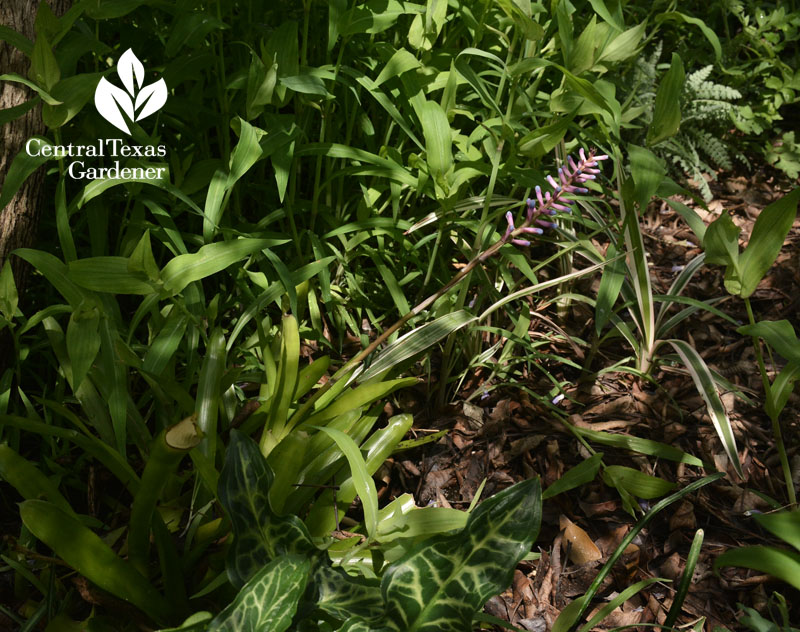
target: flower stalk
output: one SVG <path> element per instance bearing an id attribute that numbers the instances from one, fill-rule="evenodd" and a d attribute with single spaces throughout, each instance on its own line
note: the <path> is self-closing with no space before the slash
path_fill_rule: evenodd
<path id="1" fill-rule="evenodd" d="M 554 228 L 557 224 L 541 218 L 555 216 L 559 212 L 571 213 L 571 205 L 575 202 L 565 196 L 588 193 L 589 189 L 580 186 L 589 180 L 593 180 L 601 173 L 598 167 L 599 162 L 607 159 L 608 155 L 595 155 L 594 149 L 587 154 L 581 147 L 578 163 L 570 156 L 566 165 L 558 169 L 558 181 L 548 174 L 547 181 L 554 191 L 543 193 L 540 186 L 535 187 L 536 199 L 527 199 L 526 204 L 526 212 L 524 220 L 519 226 L 515 226 L 513 211 L 506 212 L 507 228 L 502 238 L 477 255 L 462 268 L 452 279 L 433 294 L 421 302 L 391 326 L 382 332 L 376 339 L 342 366 L 294 415 L 298 419 L 336 382 L 347 375 L 360 364 L 393 334 L 467 277 L 476 267 L 496 254 L 502 246 L 508 243 L 523 247 L 531 246 L 531 242 L 522 236 L 543 234 L 544 228 Z"/>

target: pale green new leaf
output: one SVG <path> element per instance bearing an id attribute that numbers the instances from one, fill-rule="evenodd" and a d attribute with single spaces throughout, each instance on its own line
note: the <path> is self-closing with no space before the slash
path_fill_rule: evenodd
<path id="1" fill-rule="evenodd" d="M 378 505 L 377 491 L 375 483 L 367 469 L 366 463 L 357 444 L 345 433 L 335 429 L 323 426 L 317 429 L 329 435 L 335 442 L 348 461 L 355 490 L 361 500 L 364 512 L 364 524 L 371 540 L 375 537 L 377 529 Z"/>

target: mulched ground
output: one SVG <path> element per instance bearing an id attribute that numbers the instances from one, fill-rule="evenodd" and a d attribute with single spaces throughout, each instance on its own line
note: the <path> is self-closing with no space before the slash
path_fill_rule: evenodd
<path id="1" fill-rule="evenodd" d="M 636 539 L 604 583 L 593 611 L 635 582 L 654 577 L 679 580 L 694 533 L 700 527 L 706 533 L 701 555 L 678 625 L 693 625 L 705 617 L 704 631 L 720 625 L 737 631 L 737 604 L 749 605 L 768 617 L 768 601 L 773 590 L 779 590 L 793 606 L 794 621 L 800 621 L 798 593 L 787 585 L 747 569 L 725 568 L 719 575 L 711 571 L 715 557 L 733 547 L 757 544 L 783 545 L 758 528 L 747 512 L 770 509 L 751 489 L 785 502 L 784 484 L 768 418 L 761 408 L 761 383 L 750 340 L 736 333 L 734 325 L 702 311 L 679 325 L 672 335 L 696 346 L 708 364 L 755 401 L 753 407 L 731 393 L 721 395 L 732 420 L 745 476 L 743 481 L 732 471 L 691 377 L 679 367 L 660 367 L 654 373 L 658 388 L 622 373 L 609 373 L 580 384 L 559 405 L 575 426 L 657 440 L 677 447 L 729 473 L 727 477 L 663 511 Z M 450 433 L 436 443 L 395 456 L 385 478 L 387 495 L 413 491 L 418 503 L 466 508 L 483 480 L 487 480 L 484 497 L 534 474 L 541 476 L 544 488 L 589 455 L 582 445 L 541 403 L 521 391 L 505 389 L 452 406 L 438 415 L 427 414 L 424 395 L 404 404 L 413 410 L 418 434 L 450 427 Z M 636 521 L 623 508 L 617 491 L 605 485 L 599 475 L 594 482 L 546 501 L 538 546 L 540 560 L 519 564 L 511 589 L 487 603 L 486 611 L 529 631 L 545 632 L 567 604 L 584 593 L 602 565 Z M 643 226 L 655 293 L 666 293 L 681 268 L 701 252 L 685 222 L 665 204 L 648 210 Z M 751 299 L 757 320 L 789 320 L 800 330 L 800 218 L 795 224 L 776 263 Z M 760 209 L 789 191 L 762 173 L 751 178 L 733 177 L 711 184 L 716 195 L 707 212 L 688 199 L 680 200 L 696 209 L 707 224 L 724 212 L 731 213 L 745 243 Z M 664 622 L 675 592 L 675 583 L 655 582 L 617 609 L 598 629 Z M 683 486 L 700 477 L 698 468 L 597 445 L 606 463 L 632 466 Z M 798 485 L 800 474 L 798 443 L 800 398 L 793 393 L 783 413 L 784 437 Z M 697 299 L 725 296 L 722 267 L 704 266 L 684 293 Z M 567 322 L 559 319 L 554 303 L 541 312 L 571 335 L 589 340 L 593 323 L 588 309 L 576 304 Z M 568 547 L 564 527 L 570 524 L 594 543 L 603 557 L 582 564 L 580 547 Z M 590 370 L 610 366 L 631 352 L 616 342 L 601 349 Z M 741 323 L 748 321 L 742 301 L 727 297 L 716 306 Z M 464 400 L 483 388 L 486 370 L 473 373 L 460 392 Z M 557 378 L 578 381 L 582 374 L 554 362 L 549 368 Z M 552 385 L 532 374 L 526 386 L 533 392 L 547 393 Z M 564 342 L 545 351 L 575 359 L 574 349 Z M 549 327 L 545 320 L 534 319 L 532 334 Z"/>

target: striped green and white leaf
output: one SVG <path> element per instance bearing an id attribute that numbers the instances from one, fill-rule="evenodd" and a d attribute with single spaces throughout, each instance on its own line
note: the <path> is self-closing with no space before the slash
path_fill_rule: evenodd
<path id="1" fill-rule="evenodd" d="M 291 554 L 311 554 L 315 549 L 305 525 L 294 515 L 280 517 L 273 513 L 269 504 L 268 495 L 274 476 L 256 443 L 248 437 L 233 429 L 218 487 L 219 498 L 232 523 L 234 539 L 228 554 L 227 569 L 229 578 L 234 586 L 241 586 L 265 565 L 278 557 Z"/>
<path id="2" fill-rule="evenodd" d="M 717 391 L 713 376 L 705 362 L 698 352 L 690 345 L 682 340 L 667 340 L 679 355 L 690 372 L 697 388 L 707 407 L 707 410 L 725 451 L 735 470 L 740 477 L 743 475 L 730 420 Z"/>
<path id="3" fill-rule="evenodd" d="M 519 483 L 483 502 L 470 516 L 464 529 L 457 533 L 433 538 L 412 551 L 387 570 L 382 580 L 382 590 L 386 603 L 386 614 L 372 629 L 384 628 L 405 632 L 461 632 L 470 627 L 474 615 L 490 597 L 500 592 L 510 584 L 516 564 L 529 552 L 539 530 L 541 518 L 541 490 L 538 478 Z"/>
<path id="4" fill-rule="evenodd" d="M 358 379 L 363 382 L 422 352 L 453 332 L 476 320 L 474 316 L 462 309 L 445 315 L 402 336 L 383 350 L 369 367 Z"/>
<path id="5" fill-rule="evenodd" d="M 240 590 L 233 602 L 220 613 L 209 625 L 208 632 L 258 632 L 268 630 L 272 632 L 284 632 L 291 624 L 299 601 L 308 582 L 311 563 L 309 559 L 296 555 L 288 555 L 277 559 L 266 565 Z"/>

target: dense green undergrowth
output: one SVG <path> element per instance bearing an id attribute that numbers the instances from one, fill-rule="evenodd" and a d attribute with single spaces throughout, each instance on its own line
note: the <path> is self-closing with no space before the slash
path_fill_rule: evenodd
<path id="1" fill-rule="evenodd" d="M 719 391 L 738 389 L 708 367 L 697 349 L 676 334 L 679 325 L 706 312 L 752 337 L 785 485 L 761 524 L 795 548 L 798 512 L 780 417 L 800 373 L 800 346 L 791 322 L 759 320 L 748 300 L 780 252 L 796 214 L 799 188 L 764 208 L 742 253 L 737 230 L 726 213 L 709 226 L 682 200 L 708 201 L 716 171 L 770 165 L 793 179 L 800 165 L 790 121 L 797 113 L 799 13 L 787 4 L 503 0 L 167 2 L 152 0 L 83 0 L 60 18 L 40 3 L 33 42 L 2 25 L 0 38 L 32 60 L 29 75 L 0 75 L 31 90 L 28 103 L 0 114 L 5 126 L 39 103 L 47 132 L 13 160 L 0 194 L 2 209 L 35 169 L 45 169 L 48 194 L 37 247 L 15 251 L 37 272 L 19 292 L 8 263 L 0 274 L 0 327 L 13 342 L 14 358 L 0 381 L 0 461 L 4 509 L 19 516 L 2 556 L 17 605 L 1 610 L 23 630 L 132 630 L 138 625 L 187 630 L 452 631 L 510 625 L 481 612 L 484 602 L 507 587 L 520 560 L 532 557 L 544 501 L 602 477 L 636 524 L 587 592 L 564 609 L 553 630 L 592 629 L 614 608 L 652 581 L 638 582 L 584 621 L 601 582 L 632 538 L 663 508 L 724 476 L 695 455 L 656 441 L 572 427 L 555 402 L 575 386 L 552 362 L 584 376 L 616 370 L 650 383 L 659 364 L 679 364 L 694 381 L 735 475 L 742 473 L 734 432 Z M 571 431 L 591 456 L 543 491 L 535 477 L 460 509 L 418 506 L 409 492 L 380 505 L 373 476 L 392 453 L 419 443 L 404 441 L 414 418 L 383 413 L 386 399 L 425 378 L 432 408 L 450 401 L 474 367 L 488 370 L 483 390 L 523 389 Z M 655 196 L 681 215 L 705 251 L 680 271 L 667 295 L 654 293 L 640 221 Z M 168 96 L 159 111 L 111 124 L 93 106 L 98 83 L 127 81 L 117 62 L 129 49 L 143 68 L 138 87 L 164 79 Z M 594 318 L 588 339 L 570 338 L 590 360 L 548 353 L 548 343 L 566 341 L 558 326 L 542 340 L 529 337 L 532 299 L 548 294 L 565 320 L 576 303 L 587 304 Z M 745 303 L 750 322 L 743 326 L 714 306 L 722 295 L 702 301 L 682 295 L 696 273 L 708 264 L 725 266 L 725 290 Z M 800 563 L 794 550 L 732 550 L 719 563 L 756 568 L 800 589 Z M 686 488 L 633 467 L 606 463 L 598 443 L 689 466 L 697 479 Z M 88 611 L 64 571 L 71 569 L 128 606 L 122 618 L 103 605 Z M 692 548 L 665 626 L 676 626 L 703 540 L 699 530 Z M 77 156 L 66 148 L 102 144 L 142 148 L 121 156 Z M 627 353 L 614 367 L 591 365 L 599 350 L 614 345 Z M 74 178 L 88 167 L 130 169 L 90 180 Z M 610 157 L 603 170 L 585 161 L 582 147 Z M 536 393 L 521 375 L 540 376 L 549 386 Z M 601 279 L 596 293 L 577 282 L 594 275 Z M 645 514 L 639 501 L 661 499 Z"/>

